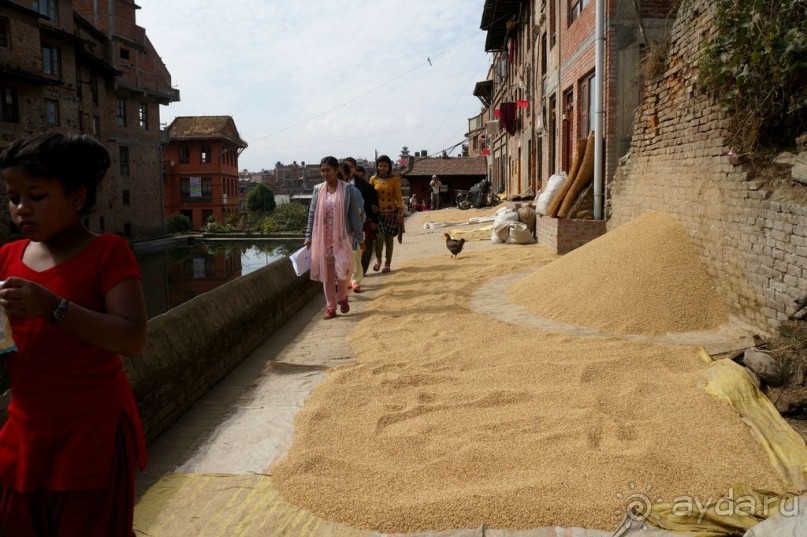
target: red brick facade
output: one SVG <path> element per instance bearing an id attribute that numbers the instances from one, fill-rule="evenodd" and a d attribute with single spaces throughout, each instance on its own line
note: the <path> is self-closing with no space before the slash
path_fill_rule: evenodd
<path id="1" fill-rule="evenodd" d="M 490 151 L 488 158 L 489 172 L 495 189 L 502 187 L 511 195 L 538 191 L 545 180 L 556 171 L 568 171 L 576 140 L 587 136 L 593 128 L 595 111 L 593 103 L 595 60 L 595 0 L 499 0 L 485 2 L 482 26 L 488 33 L 485 50 L 492 53 L 492 66 L 488 78 L 493 84 L 487 109 L 492 122 L 488 124 L 484 144 Z M 605 0 L 604 87 L 603 91 L 604 181 L 608 183 L 616 168 L 618 160 L 629 148 L 633 117 L 639 99 L 638 68 L 643 47 L 642 32 L 654 39 L 665 32 L 672 0 L 642 2 L 641 26 L 632 0 Z M 513 118 L 506 112 L 514 106 Z"/>
<path id="2" fill-rule="evenodd" d="M 228 116 L 177 117 L 168 128 L 168 142 L 163 155 L 165 172 L 164 179 L 164 215 L 185 214 L 191 221 L 194 229 L 200 229 L 212 216 L 220 224 L 239 210 L 239 186 L 238 155 L 247 145 L 240 137 L 232 118 Z"/>
<path id="3" fill-rule="evenodd" d="M 84 133 L 97 137 L 109 150 L 114 162 L 100 188 L 96 209 L 87 218 L 87 225 L 94 231 L 115 232 L 136 240 L 164 234 L 161 185 L 161 138 L 159 106 L 179 100 L 179 92 L 171 87 L 170 75 L 135 18 L 137 6 L 130 0 L 57 0 L 54 4 L 39 2 L 41 14 L 31 9 L 31 1 L 15 0 L 0 3 L 0 24 L 7 36 L 5 43 L 0 42 L 0 87 L 4 103 L 0 117 L 0 150 L 19 137 L 40 132 Z M 4 213 L 4 228 L 10 226 Z"/>

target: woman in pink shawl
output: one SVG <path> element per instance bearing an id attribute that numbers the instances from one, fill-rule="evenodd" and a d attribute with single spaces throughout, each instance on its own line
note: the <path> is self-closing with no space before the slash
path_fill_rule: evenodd
<path id="1" fill-rule="evenodd" d="M 364 243 L 363 224 L 361 216 L 362 204 L 359 194 L 355 187 L 341 180 L 338 170 L 339 164 L 336 158 L 329 156 L 322 159 L 320 169 L 324 182 L 314 187 L 312 201 L 309 209 L 305 245 L 311 249 L 311 262 L 310 279 L 323 282 L 326 305 L 325 319 L 335 318 L 337 303 L 343 314 L 348 313 L 350 309 L 347 297 L 349 279 L 354 270 L 353 241 L 355 237 L 363 248 Z"/>

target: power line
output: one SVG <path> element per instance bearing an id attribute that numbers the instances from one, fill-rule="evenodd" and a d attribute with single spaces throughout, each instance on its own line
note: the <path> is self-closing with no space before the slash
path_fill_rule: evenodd
<path id="1" fill-rule="evenodd" d="M 252 140 L 257 141 L 272 137 L 315 120 L 358 100 L 394 82 L 415 71 L 425 67 L 424 63 L 418 63 L 413 67 L 382 83 L 377 85 L 366 91 L 354 97 L 347 100 L 340 104 L 306 119 L 283 128 L 279 130 L 261 137 L 255 138 Z M 429 58 L 433 60 L 445 55 L 446 53 L 464 43 L 480 33 L 477 31 L 457 43 L 449 47 L 435 55 L 430 55 Z"/>

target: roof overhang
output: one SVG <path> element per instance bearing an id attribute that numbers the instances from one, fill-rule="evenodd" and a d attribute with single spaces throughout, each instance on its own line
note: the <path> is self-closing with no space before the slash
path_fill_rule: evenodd
<path id="1" fill-rule="evenodd" d="M 486 52 L 490 52 L 503 50 L 505 46 L 505 40 L 507 33 L 507 22 L 513 17 L 518 15 L 523 0 L 486 0 L 483 9 L 483 14 L 481 22 L 481 29 L 487 31 L 485 47 Z"/>
<path id="2" fill-rule="evenodd" d="M 27 83 L 43 86 L 53 86 L 62 85 L 65 81 L 58 79 L 50 78 L 27 72 L 24 71 L 0 66 L 0 76 L 16 80 Z"/>
<path id="3" fill-rule="evenodd" d="M 492 99 L 493 93 L 493 80 L 484 80 L 476 83 L 473 93 L 473 95 L 479 98 L 482 103 L 485 107 L 489 107 Z"/>

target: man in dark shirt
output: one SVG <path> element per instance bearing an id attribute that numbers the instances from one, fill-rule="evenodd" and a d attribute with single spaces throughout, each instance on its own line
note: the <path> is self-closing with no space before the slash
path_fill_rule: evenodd
<path id="1" fill-rule="evenodd" d="M 364 200 L 365 223 L 364 227 L 365 237 L 365 248 L 362 254 L 361 262 L 365 275 L 369 266 L 373 250 L 371 246 L 374 242 L 378 218 L 378 198 L 375 188 L 366 181 L 366 170 L 362 167 L 357 165 L 355 158 L 348 157 L 343 160 L 350 166 L 352 173 L 349 182 L 357 188 L 361 194 Z"/>

